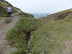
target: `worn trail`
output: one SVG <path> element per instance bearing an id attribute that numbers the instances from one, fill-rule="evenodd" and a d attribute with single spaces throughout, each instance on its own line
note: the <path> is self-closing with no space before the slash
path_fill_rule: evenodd
<path id="1" fill-rule="evenodd" d="M 18 16 L 16 15 L 19 13 L 16 13 L 11 16 L 13 17 L 9 17 L 13 20 L 8 24 L 4 23 L 4 19 L 6 18 L 1 19 L 0 22 L 0 54 L 10 54 L 11 51 L 15 51 L 16 49 L 17 48 L 10 47 L 8 42 L 9 41 L 5 40 L 6 34 L 10 29 L 14 27 L 14 26 L 18 20 Z"/>

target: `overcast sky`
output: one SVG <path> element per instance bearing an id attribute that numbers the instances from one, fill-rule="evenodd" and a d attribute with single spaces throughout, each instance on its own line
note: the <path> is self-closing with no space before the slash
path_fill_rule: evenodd
<path id="1" fill-rule="evenodd" d="M 61 11 L 72 8 L 72 0 L 5 0 L 8 1 L 14 6 L 19 8 L 23 11 L 29 13 L 53 13 Z"/>

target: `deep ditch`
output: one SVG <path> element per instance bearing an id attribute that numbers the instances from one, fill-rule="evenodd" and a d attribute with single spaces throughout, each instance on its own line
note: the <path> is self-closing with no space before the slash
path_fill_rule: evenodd
<path id="1" fill-rule="evenodd" d="M 21 31 L 26 34 L 26 47 L 28 50 L 29 52 L 31 50 L 30 43 L 31 32 L 37 30 L 39 28 L 33 29 L 32 30 L 28 32 L 26 31 Z"/>

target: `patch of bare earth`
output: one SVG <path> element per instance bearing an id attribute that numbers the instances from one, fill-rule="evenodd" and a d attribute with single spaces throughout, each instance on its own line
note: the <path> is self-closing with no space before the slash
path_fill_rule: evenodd
<path id="1" fill-rule="evenodd" d="M 10 47 L 8 42 L 9 41 L 5 40 L 6 36 L 6 34 L 10 29 L 14 27 L 14 26 L 18 20 L 18 18 L 17 14 L 13 14 L 12 17 L 9 17 L 13 20 L 8 24 L 4 23 L 5 18 L 2 18 L 0 21 L 0 54 L 10 54 L 11 51 L 15 51 L 16 49 L 17 48 Z"/>
<path id="2" fill-rule="evenodd" d="M 65 46 L 65 49 L 63 50 L 63 54 L 72 54 L 72 40 L 70 41 L 66 41 L 64 42 Z"/>

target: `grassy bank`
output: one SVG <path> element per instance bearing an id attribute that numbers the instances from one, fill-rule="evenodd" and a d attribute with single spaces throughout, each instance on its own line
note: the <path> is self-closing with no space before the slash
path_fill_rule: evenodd
<path id="1" fill-rule="evenodd" d="M 31 44 L 30 42 L 32 49 L 32 54 L 41 54 L 39 53 L 44 54 L 62 54 L 64 49 L 65 49 L 64 41 L 67 41 L 72 40 L 72 14 L 70 14 L 65 17 L 63 18 L 65 19 L 59 20 L 52 20 L 48 22 L 45 23 L 47 24 L 45 24 L 40 28 L 37 30 L 33 32 L 32 33 L 31 40 Z"/>
<path id="2" fill-rule="evenodd" d="M 40 20 L 38 20 L 34 18 L 33 17 L 32 15 L 25 13 L 22 12 L 18 14 L 19 18 L 19 19 L 15 26 L 14 25 L 14 29 L 13 27 L 12 29 L 8 31 L 6 39 L 7 38 L 9 41 L 11 46 L 18 48 L 17 49 L 17 51 L 10 53 L 13 54 L 28 54 L 28 51 L 26 47 L 26 36 L 28 32 L 31 32 L 35 30 L 41 26 L 41 24 Z"/>

